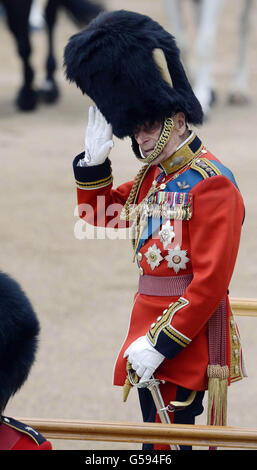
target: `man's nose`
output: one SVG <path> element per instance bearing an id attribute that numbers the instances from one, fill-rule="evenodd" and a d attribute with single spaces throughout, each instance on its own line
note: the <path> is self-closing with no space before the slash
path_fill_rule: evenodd
<path id="1" fill-rule="evenodd" d="M 150 136 L 145 132 L 144 131 L 140 131 L 135 137 L 136 140 L 139 145 L 143 145 L 145 143 L 150 140 Z"/>

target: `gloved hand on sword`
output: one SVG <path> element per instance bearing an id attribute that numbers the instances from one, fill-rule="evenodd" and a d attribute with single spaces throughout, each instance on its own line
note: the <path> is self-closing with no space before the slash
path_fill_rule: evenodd
<path id="1" fill-rule="evenodd" d="M 124 354 L 124 358 L 127 357 L 132 367 L 140 378 L 140 383 L 149 380 L 152 375 L 162 362 L 165 357 L 160 353 L 151 345 L 146 336 L 141 336 L 130 345 L 127 349 Z"/>

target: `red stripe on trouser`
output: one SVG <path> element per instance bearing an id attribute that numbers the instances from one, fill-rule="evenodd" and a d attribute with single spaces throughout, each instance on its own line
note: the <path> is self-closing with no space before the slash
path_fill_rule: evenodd
<path id="1" fill-rule="evenodd" d="M 192 403 L 183 409 L 178 409 L 174 412 L 169 412 L 170 423 L 194 424 L 196 416 L 200 415 L 203 411 L 202 401 L 204 396 L 204 391 L 198 391 Z M 153 398 L 150 391 L 146 388 L 139 388 L 138 390 L 141 409 L 144 422 L 161 422 L 155 406 Z M 183 402 L 188 399 L 191 392 L 190 390 L 169 382 L 164 383 L 166 384 L 160 384 L 160 391 L 165 406 L 168 406 L 174 400 Z M 170 450 L 170 445 L 150 444 L 144 443 L 143 446 L 143 450 Z M 191 446 L 180 446 L 181 449 L 186 450 L 191 449 Z"/>

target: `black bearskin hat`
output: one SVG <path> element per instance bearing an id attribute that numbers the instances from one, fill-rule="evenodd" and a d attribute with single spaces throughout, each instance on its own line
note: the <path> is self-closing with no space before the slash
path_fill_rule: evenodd
<path id="1" fill-rule="evenodd" d="M 135 128 L 148 122 L 162 121 L 178 111 L 183 111 L 188 122 L 196 125 L 202 123 L 203 117 L 201 105 L 194 94 L 179 57 L 179 52 L 174 37 L 148 16 L 123 10 L 99 14 L 86 29 L 71 37 L 64 51 L 64 63 L 67 79 L 76 83 L 83 93 L 88 95 L 95 103 L 112 127 L 115 135 L 120 138 L 132 135 Z M 162 66 L 156 59 L 156 52 L 162 52 Z"/>
<path id="2" fill-rule="evenodd" d="M 27 378 L 35 358 L 40 327 L 37 317 L 30 302 L 18 283 L 6 274 L 0 271 L 0 417 L 10 397 L 23 385 Z"/>

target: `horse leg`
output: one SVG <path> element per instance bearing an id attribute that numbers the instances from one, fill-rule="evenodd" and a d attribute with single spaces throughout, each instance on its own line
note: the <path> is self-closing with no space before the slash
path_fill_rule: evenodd
<path id="1" fill-rule="evenodd" d="M 57 15 L 60 7 L 64 7 L 66 11 L 70 14 L 75 22 L 80 25 L 85 25 L 94 17 L 103 10 L 101 7 L 88 0 L 48 0 L 45 10 L 45 23 L 47 32 L 48 46 L 48 54 L 46 62 L 46 69 L 47 73 L 46 78 L 40 88 L 39 93 L 41 100 L 47 103 L 53 103 L 58 100 L 60 93 L 58 86 L 54 77 L 57 65 L 54 50 L 54 31 L 57 19 Z"/>
<path id="2" fill-rule="evenodd" d="M 180 51 L 183 64 L 187 69 L 188 65 L 188 54 L 189 48 L 188 41 L 182 8 L 182 4 L 181 0 L 164 0 L 164 7 L 165 15 L 168 20 L 168 28 L 170 32 L 175 38 Z"/>
<path id="3" fill-rule="evenodd" d="M 239 22 L 239 45 L 236 65 L 233 79 L 230 88 L 228 98 L 228 103 L 237 105 L 246 104 L 249 102 L 248 92 L 249 80 L 249 73 L 247 60 L 248 56 L 247 55 L 249 42 L 250 38 L 251 24 L 251 15 L 253 4 L 253 0 L 243 0 L 243 5 L 241 14 Z"/>
<path id="4" fill-rule="evenodd" d="M 100 13 L 104 11 L 104 9 L 101 5 L 94 2 L 90 0 L 58 0 L 61 6 L 63 6 L 68 14 L 71 18 L 79 27 L 87 25 L 88 23 Z"/>
<path id="5" fill-rule="evenodd" d="M 29 16 L 32 0 L 23 0 L 23 3 L 19 0 L 2 0 L 6 10 L 7 22 L 16 42 L 18 53 L 22 61 L 23 67 L 23 83 L 18 93 L 16 100 L 16 104 L 19 109 L 25 111 L 34 110 L 37 104 L 38 98 L 37 92 L 33 88 L 34 72 L 30 63 L 31 47 L 29 35 Z"/>
<path id="6" fill-rule="evenodd" d="M 53 103 L 57 101 L 59 97 L 59 90 L 56 82 L 54 77 L 57 65 L 55 57 L 54 48 L 54 31 L 56 23 L 57 17 L 57 13 L 59 6 L 59 0 L 48 0 L 45 10 L 45 23 L 47 35 L 48 47 L 48 53 L 46 61 L 46 78 L 40 87 L 39 92 L 40 99 L 48 104 Z"/>
<path id="7" fill-rule="evenodd" d="M 213 67 L 216 50 L 216 36 L 221 12 L 224 4 L 224 0 L 202 0 L 202 7 L 200 19 L 198 27 L 196 43 L 196 48 L 195 55 L 196 53 L 195 76 L 194 91 L 202 106 L 205 117 L 207 118 L 213 101 L 214 92 L 213 73 Z"/>
<path id="8" fill-rule="evenodd" d="M 43 14 L 42 0 L 33 0 L 30 13 L 29 20 L 30 29 L 33 31 L 38 31 L 43 29 L 45 25 L 44 21 Z"/>

